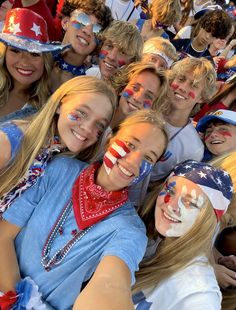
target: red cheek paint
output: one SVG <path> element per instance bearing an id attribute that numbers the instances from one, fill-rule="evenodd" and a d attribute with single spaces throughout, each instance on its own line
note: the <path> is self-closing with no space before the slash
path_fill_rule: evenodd
<path id="1" fill-rule="evenodd" d="M 230 131 L 224 131 L 219 133 L 222 134 L 220 135 L 227 137 L 232 137 L 232 135 Z"/>
<path id="2" fill-rule="evenodd" d="M 146 109 L 150 109 L 152 107 L 152 103 L 151 100 L 144 100 L 143 103 L 143 108 Z"/>
<path id="3" fill-rule="evenodd" d="M 164 198 L 164 202 L 167 203 L 169 203 L 171 197 L 169 193 L 167 193 Z"/>
<path id="4" fill-rule="evenodd" d="M 68 119 L 72 121 L 80 121 L 81 119 L 78 115 L 72 112 L 68 114 Z"/>
<path id="5" fill-rule="evenodd" d="M 211 133 L 208 134 L 204 136 L 204 141 L 208 140 L 211 135 Z"/>
<path id="6" fill-rule="evenodd" d="M 119 60 L 118 62 L 118 66 L 121 67 L 125 65 L 126 65 L 126 61 L 124 60 Z"/>
<path id="7" fill-rule="evenodd" d="M 190 91 L 188 95 L 190 97 L 193 99 L 195 99 L 196 96 L 195 96 L 194 92 L 192 92 Z"/>
<path id="8" fill-rule="evenodd" d="M 178 89 L 179 87 L 179 85 L 175 83 L 171 83 L 170 87 L 174 90 Z"/>
<path id="9" fill-rule="evenodd" d="M 103 59 L 107 56 L 108 52 L 109 51 L 103 50 L 101 50 L 99 54 L 99 58 L 102 59 Z"/>
<path id="10" fill-rule="evenodd" d="M 127 98 L 131 97 L 134 93 L 131 89 L 125 88 L 123 92 L 122 91 L 122 96 L 126 98 Z"/>

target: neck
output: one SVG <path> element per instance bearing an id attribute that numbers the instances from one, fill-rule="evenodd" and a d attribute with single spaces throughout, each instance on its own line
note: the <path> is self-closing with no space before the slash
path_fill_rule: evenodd
<path id="1" fill-rule="evenodd" d="M 64 60 L 69 64 L 70 64 L 74 66 L 79 66 L 83 65 L 85 60 L 87 56 L 86 55 L 82 55 L 78 54 L 72 49 L 68 51 L 62 55 Z"/>
<path id="2" fill-rule="evenodd" d="M 95 183 L 103 188 L 104 190 L 109 191 L 118 191 L 121 189 L 118 189 L 113 186 L 112 186 L 110 182 L 106 171 L 104 167 L 104 165 L 103 165 L 98 169 L 97 174 L 95 178 Z"/>
<path id="3" fill-rule="evenodd" d="M 216 56 L 218 51 L 218 49 L 211 44 L 208 50 L 209 50 L 209 51 L 212 56 Z"/>
<path id="4" fill-rule="evenodd" d="M 113 129 L 119 125 L 126 117 L 121 111 L 120 111 L 119 106 L 110 124 L 110 127 Z"/>
<path id="5" fill-rule="evenodd" d="M 195 37 L 192 41 L 192 46 L 195 50 L 200 52 L 205 50 L 206 49 L 208 45 L 203 45 L 205 44 L 200 43 L 197 37 Z"/>
<path id="6" fill-rule="evenodd" d="M 172 109 L 170 113 L 165 118 L 167 122 L 171 125 L 175 127 L 182 127 L 186 125 L 189 121 L 189 116 L 190 112 L 189 111 L 181 110 L 176 110 Z"/>

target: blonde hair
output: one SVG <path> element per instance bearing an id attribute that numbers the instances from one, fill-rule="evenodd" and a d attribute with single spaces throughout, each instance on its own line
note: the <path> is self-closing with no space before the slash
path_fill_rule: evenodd
<path id="1" fill-rule="evenodd" d="M 143 44 L 143 40 L 137 27 L 128 22 L 119 20 L 115 20 L 102 32 L 101 37 L 102 43 L 103 45 L 106 41 L 110 41 L 115 44 L 118 48 L 126 54 L 131 57 L 131 61 L 130 62 L 138 61 L 140 60 L 142 56 Z"/>
<path id="2" fill-rule="evenodd" d="M 134 287 L 134 291 L 137 292 L 146 288 L 149 288 L 158 284 L 162 281 L 168 278 L 183 268 L 188 264 L 196 257 L 203 254 L 210 257 L 212 246 L 212 239 L 214 235 L 217 223 L 217 220 L 212 205 L 208 199 L 205 205 L 201 210 L 200 213 L 191 229 L 181 237 L 175 238 L 165 238 L 158 247 L 157 251 L 154 257 L 147 261 L 140 264 L 140 269 L 136 274 L 136 283 Z M 140 213 L 141 217 L 147 225 L 150 225 L 149 219 L 153 222 L 153 227 L 155 227 L 154 216 L 156 201 L 158 194 L 156 189 L 150 196 L 145 206 L 140 209 Z M 149 236 L 153 237 L 156 234 L 153 228 L 151 232 L 149 229 Z"/>
<path id="3" fill-rule="evenodd" d="M 58 117 L 56 113 L 61 103 L 63 98 L 72 94 L 99 93 L 106 95 L 110 101 L 112 111 L 111 120 L 114 114 L 116 107 L 116 96 L 113 91 L 112 88 L 103 81 L 91 76 L 79 76 L 68 81 L 60 86 L 49 99 L 43 108 L 32 120 L 29 124 L 21 144 L 21 147 L 11 164 L 5 169 L 3 171 L 0 176 L 0 197 L 14 187 L 25 174 L 42 148 L 47 146 L 53 139 L 57 131 L 57 123 Z M 97 150 L 102 140 L 102 135 L 95 144 L 89 147 L 78 155 L 79 159 L 86 161 L 92 158 L 94 154 Z"/>
<path id="4" fill-rule="evenodd" d="M 140 74 L 145 71 L 147 71 L 153 73 L 160 81 L 160 85 L 161 85 L 158 97 L 154 100 L 152 107 L 152 110 L 154 110 L 162 112 L 168 109 L 166 98 L 167 88 L 167 80 L 166 75 L 164 71 L 160 69 L 157 69 L 154 64 L 148 63 L 136 62 L 138 63 L 133 63 L 126 67 L 127 68 L 120 69 L 112 79 L 112 85 L 118 95 L 122 92 L 127 85 L 132 79 Z"/>
<path id="5" fill-rule="evenodd" d="M 217 157 L 210 162 L 210 164 L 211 164 L 218 168 L 222 169 L 229 173 L 231 177 L 233 185 L 233 198 L 230 204 L 226 213 L 222 216 L 221 220 L 221 224 L 222 228 L 223 228 L 230 225 L 236 225 L 236 211 L 232 210 L 236 208 L 236 164 L 235 166 L 236 160 L 236 151 L 233 152 L 229 153 L 228 153 L 221 156 Z"/>
<path id="6" fill-rule="evenodd" d="M 180 21 L 182 15 L 180 1 L 178 0 L 153 0 L 150 7 L 152 18 L 152 25 L 154 26 L 156 22 L 158 22 L 168 26 L 170 26 Z"/>
<path id="7" fill-rule="evenodd" d="M 27 102 L 39 110 L 50 96 L 50 78 L 51 72 L 53 65 L 53 59 L 51 53 L 43 53 L 42 55 L 44 62 L 44 68 L 43 75 L 36 81 L 30 85 L 26 92 L 29 96 Z M 0 108 L 6 105 L 8 101 L 9 97 L 9 92 L 13 89 L 14 85 L 13 84 L 13 80 L 7 69 L 5 61 L 5 57 L 7 49 L 6 45 L 0 42 Z"/>
<path id="8" fill-rule="evenodd" d="M 178 59 L 178 55 L 174 46 L 170 41 L 161 37 L 153 37 L 149 39 L 144 43 L 144 52 L 147 48 L 147 51 L 149 46 L 153 46 L 157 51 L 159 51 L 163 52 L 166 56 L 174 61 L 177 61 Z M 148 54 L 150 53 L 143 53 L 143 55 Z"/>
<path id="9" fill-rule="evenodd" d="M 195 83 L 204 82 L 204 87 L 202 91 L 201 96 L 203 100 L 207 100 L 211 98 L 215 92 L 216 90 L 216 73 L 214 68 L 211 62 L 208 60 L 204 58 L 199 58 L 189 57 L 181 60 L 175 63 L 169 71 L 168 77 L 170 82 L 171 82 L 179 75 L 181 75 L 187 72 L 190 72 L 193 76 L 194 82 L 193 80 L 194 85 Z"/>

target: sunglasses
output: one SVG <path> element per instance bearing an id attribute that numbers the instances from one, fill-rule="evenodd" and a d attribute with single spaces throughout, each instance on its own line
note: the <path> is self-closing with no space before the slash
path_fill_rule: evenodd
<path id="1" fill-rule="evenodd" d="M 98 24 L 95 24 L 91 23 L 90 17 L 86 13 L 80 12 L 79 13 L 75 11 L 76 12 L 73 12 L 74 19 L 73 22 L 73 26 L 79 29 L 80 29 L 84 27 L 88 26 L 92 24 L 92 30 L 94 34 L 98 34 L 102 29 L 102 26 Z"/>

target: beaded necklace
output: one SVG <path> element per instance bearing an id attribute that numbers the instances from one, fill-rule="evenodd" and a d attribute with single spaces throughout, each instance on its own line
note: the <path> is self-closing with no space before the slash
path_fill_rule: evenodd
<path id="1" fill-rule="evenodd" d="M 85 74 L 86 68 L 84 64 L 83 64 L 80 66 L 75 66 L 68 63 L 67 63 L 61 55 L 62 54 L 59 54 L 54 57 L 54 60 L 58 66 L 62 71 L 66 71 L 76 76 L 86 75 Z"/>
<path id="2" fill-rule="evenodd" d="M 63 230 L 63 226 L 70 213 L 72 210 L 72 203 L 71 198 L 70 200 L 67 204 L 63 209 L 56 222 L 51 230 L 42 250 L 42 258 L 41 262 L 46 271 L 50 271 L 53 267 L 61 263 L 63 259 L 64 259 L 75 244 L 86 234 L 91 230 L 94 225 L 93 225 L 89 227 L 84 230 L 76 231 L 78 230 L 72 231 L 73 238 L 66 243 L 65 246 L 60 249 L 50 258 L 51 250 L 52 245 L 57 236 L 62 234 Z"/>

